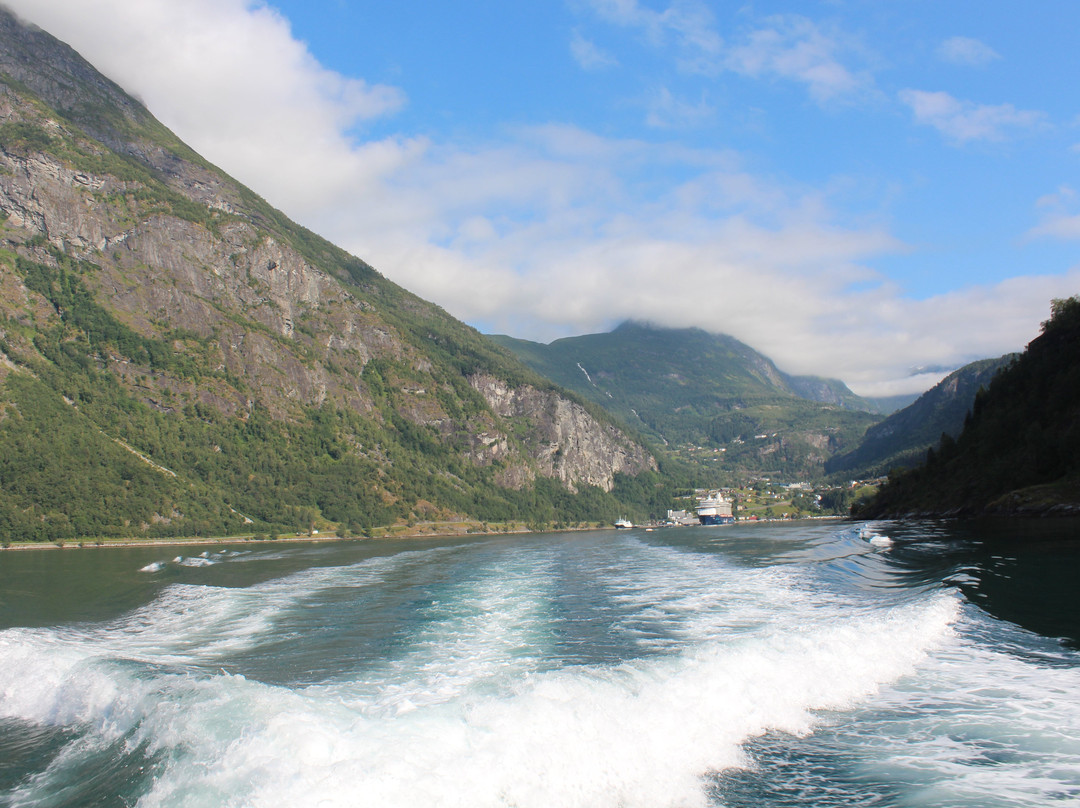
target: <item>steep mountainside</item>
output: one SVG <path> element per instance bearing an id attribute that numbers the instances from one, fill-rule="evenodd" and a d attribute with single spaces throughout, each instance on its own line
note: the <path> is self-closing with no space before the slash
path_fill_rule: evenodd
<path id="1" fill-rule="evenodd" d="M 629 322 L 608 333 L 561 339 L 546 345 L 501 336 L 492 338 L 513 351 L 534 370 L 606 408 L 644 434 L 673 448 L 702 447 L 711 451 L 719 472 L 767 470 L 802 475 L 820 475 L 826 458 L 853 445 L 879 417 L 853 408 L 862 401 L 839 381 L 783 375 L 769 359 L 730 336 L 713 335 L 698 329 L 667 329 Z"/>
<path id="2" fill-rule="evenodd" d="M 889 415 L 902 409 L 915 402 L 920 397 L 917 393 L 880 397 L 865 397 L 864 400 L 875 407 L 875 411 L 885 415 Z"/>
<path id="3" fill-rule="evenodd" d="M 794 395 L 810 401 L 833 405 L 846 409 L 877 414 L 881 411 L 880 404 L 856 395 L 842 380 L 812 376 L 794 376 L 784 373 L 780 373 L 787 387 Z"/>
<path id="4" fill-rule="evenodd" d="M 1044 324 L 1042 334 L 1030 343 L 1023 355 L 999 371 L 986 390 L 976 396 L 972 412 L 958 438 L 943 438 L 940 446 L 927 452 L 926 463 L 916 469 L 893 475 L 874 500 L 860 511 L 862 516 L 875 517 L 913 513 L 944 515 L 995 513 L 1080 513 L 1080 298 L 1054 301 L 1052 318 Z"/>
<path id="5" fill-rule="evenodd" d="M 623 434 L 606 413 L 559 390 L 442 310 L 394 285 L 365 263 L 302 228 L 188 149 L 139 104 L 60 42 L 0 13 L 0 538 L 179 533 L 304 527 L 324 519 L 358 530 L 399 520 L 457 518 L 542 521 L 610 518 L 647 487 L 657 464 L 646 450 Z"/>
<path id="6" fill-rule="evenodd" d="M 980 389 L 986 387 L 1001 368 L 1016 358 L 1014 353 L 999 358 L 983 360 L 969 364 L 951 374 L 915 402 L 868 429 L 860 445 L 854 451 L 829 459 L 825 471 L 863 478 L 881 476 L 896 467 L 912 467 L 922 462 L 928 449 L 937 444 L 944 433 L 955 438 L 959 433 Z"/>

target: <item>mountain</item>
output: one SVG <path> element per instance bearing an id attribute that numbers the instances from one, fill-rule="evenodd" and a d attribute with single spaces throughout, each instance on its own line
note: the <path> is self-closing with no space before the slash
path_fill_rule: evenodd
<path id="1" fill-rule="evenodd" d="M 397 522 L 458 519 L 549 523 L 642 514 L 656 490 L 656 461 L 601 409 L 561 390 L 445 312 L 391 283 L 371 266 L 296 224 L 191 150 L 135 100 L 64 44 L 0 11 L 0 537 L 33 539 L 117 535 L 165 535 L 307 528 L 326 522 L 355 532 Z"/>
<path id="2" fill-rule="evenodd" d="M 939 446 L 928 451 L 925 464 L 913 470 L 892 475 L 871 502 L 862 508 L 859 515 L 874 518 L 907 514 L 958 515 L 996 513 L 1023 514 L 1080 513 L 1080 297 L 1053 302 L 1051 319 L 1044 323 L 1042 333 L 1026 347 L 1024 354 L 998 371 L 986 390 L 976 396 L 971 414 L 957 438 L 944 437 Z"/>
<path id="3" fill-rule="evenodd" d="M 855 445 L 867 427 L 881 418 L 863 410 L 865 404 L 840 381 L 785 375 L 771 360 L 730 336 L 710 334 L 700 329 L 669 329 L 628 321 L 611 332 L 561 339 L 547 345 L 501 336 L 493 337 L 538 373 L 611 411 L 630 427 L 690 459 L 706 457 L 719 474 L 773 471 L 800 476 L 821 476 L 826 459 Z"/>
<path id="4" fill-rule="evenodd" d="M 891 396 L 877 397 L 864 397 L 864 400 L 874 407 L 874 411 L 884 415 L 889 415 L 915 402 L 919 398 L 919 393 L 910 393 Z"/>
<path id="5" fill-rule="evenodd" d="M 842 380 L 811 376 L 794 376 L 781 372 L 781 376 L 788 389 L 798 397 L 811 401 L 832 405 L 846 409 L 878 414 L 880 410 L 879 404 L 854 394 Z"/>
<path id="6" fill-rule="evenodd" d="M 973 406 L 977 393 L 989 384 L 998 371 L 1016 358 L 1017 354 L 1010 354 L 999 358 L 976 361 L 955 371 L 908 406 L 869 428 L 859 446 L 852 451 L 832 458 L 824 464 L 826 471 L 861 478 L 883 476 L 896 467 L 910 468 L 922 462 L 928 449 L 937 444 L 944 433 L 955 438 L 963 428 L 965 418 Z"/>

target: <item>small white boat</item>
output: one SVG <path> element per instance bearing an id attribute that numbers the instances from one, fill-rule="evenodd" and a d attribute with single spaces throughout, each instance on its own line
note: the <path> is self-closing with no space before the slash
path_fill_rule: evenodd
<path id="1" fill-rule="evenodd" d="M 860 530 L 860 538 L 866 541 L 873 546 L 878 547 L 889 547 L 892 543 L 892 539 L 886 535 L 877 533 L 867 526 L 863 525 Z"/>

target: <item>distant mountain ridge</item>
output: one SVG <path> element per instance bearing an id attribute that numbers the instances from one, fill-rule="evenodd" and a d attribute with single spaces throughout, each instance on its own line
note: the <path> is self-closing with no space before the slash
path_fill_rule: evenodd
<path id="1" fill-rule="evenodd" d="M 1002 367 L 985 390 L 977 394 L 970 415 L 957 438 L 947 437 L 926 453 L 925 463 L 911 470 L 891 475 L 874 500 L 861 508 L 859 515 L 872 518 L 913 514 L 944 516 L 992 514 L 1080 515 L 1080 297 L 1053 301 L 1052 315 L 1022 355 Z"/>
<path id="2" fill-rule="evenodd" d="M 1010 354 L 997 358 L 973 362 L 955 371 L 908 406 L 894 413 L 881 422 L 870 427 L 858 447 L 852 451 L 832 458 L 824 464 L 828 473 L 846 472 L 851 476 L 862 478 L 884 476 L 893 468 L 909 468 L 922 462 L 928 449 L 938 444 L 943 433 L 955 438 L 959 434 L 980 390 L 988 386 L 998 371 L 1017 358 L 1019 354 Z"/>
<path id="3" fill-rule="evenodd" d="M 601 409 L 558 388 L 437 307 L 388 281 L 369 265 L 298 225 L 184 145 L 140 104 L 62 43 L 0 9 L 0 536 L 36 539 L 288 530 L 326 524 L 356 532 L 387 524 L 463 518 L 536 524 L 648 514 L 648 499 L 656 489 L 656 461 Z"/>
<path id="4" fill-rule="evenodd" d="M 874 408 L 836 380 L 791 376 L 780 371 L 770 359 L 730 336 L 712 334 L 696 328 L 668 329 L 628 320 L 609 333 L 557 339 L 548 345 L 502 336 L 492 336 L 540 374 L 606 408 L 629 425 L 662 444 L 709 447 L 724 450 L 723 467 L 733 471 L 769 470 L 800 474 L 819 474 L 826 459 L 845 447 L 853 446 L 866 427 L 880 418 L 870 413 Z"/>

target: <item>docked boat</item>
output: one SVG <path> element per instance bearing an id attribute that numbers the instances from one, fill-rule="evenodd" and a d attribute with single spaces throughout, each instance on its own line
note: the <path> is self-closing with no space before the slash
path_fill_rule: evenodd
<path id="1" fill-rule="evenodd" d="M 633 528 L 633 524 L 630 520 L 620 517 L 614 524 L 617 529 Z"/>
<path id="2" fill-rule="evenodd" d="M 727 499 L 718 491 L 708 492 L 705 497 L 699 498 L 696 513 L 700 524 L 707 525 L 731 524 L 735 521 L 731 501 Z"/>

